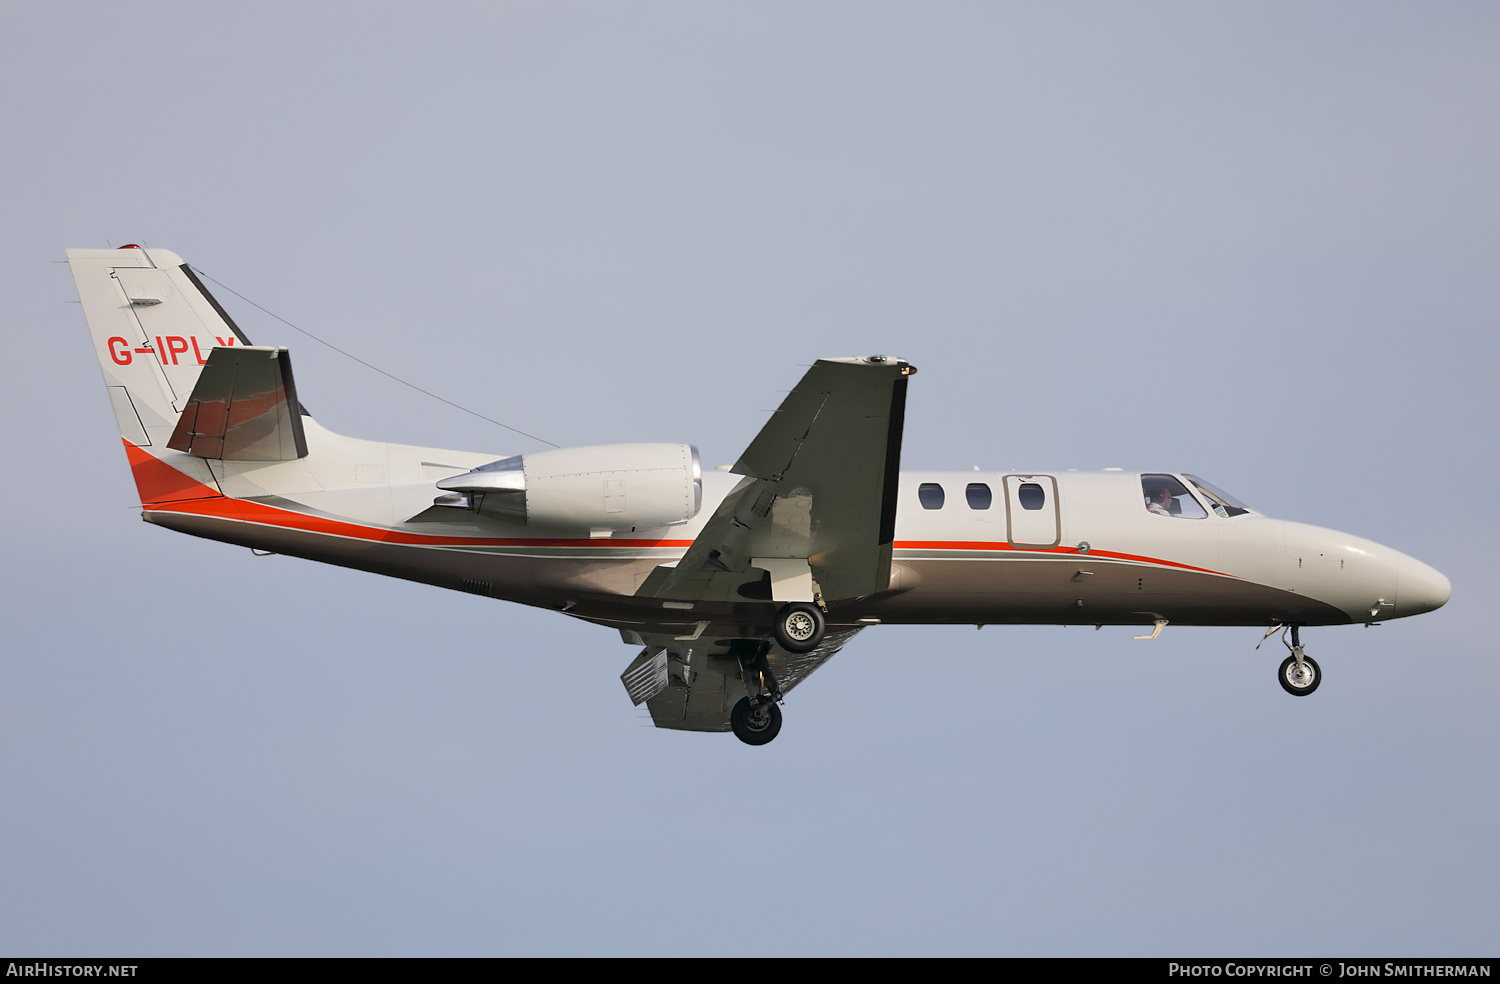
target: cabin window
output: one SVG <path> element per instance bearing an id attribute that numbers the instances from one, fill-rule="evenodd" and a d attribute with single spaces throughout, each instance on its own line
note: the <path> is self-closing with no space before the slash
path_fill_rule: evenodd
<path id="1" fill-rule="evenodd" d="M 1147 512 L 1161 517 L 1196 519 L 1206 518 L 1207 513 L 1181 482 L 1173 476 L 1162 474 L 1147 474 L 1142 476 L 1142 490 L 1144 506 Z"/>
<path id="2" fill-rule="evenodd" d="M 919 487 L 918 493 L 919 501 L 924 509 L 942 509 L 945 499 L 945 494 L 941 485 L 934 483 L 922 483 Z"/>
<path id="3" fill-rule="evenodd" d="M 970 508 L 976 510 L 986 510 L 991 507 L 993 498 L 990 487 L 983 483 L 971 483 L 966 486 L 966 499 Z"/>
<path id="4" fill-rule="evenodd" d="M 1023 509 L 1028 510 L 1041 510 L 1046 505 L 1046 495 L 1041 485 L 1033 483 L 1026 483 L 1019 486 L 1017 490 L 1017 497 Z"/>

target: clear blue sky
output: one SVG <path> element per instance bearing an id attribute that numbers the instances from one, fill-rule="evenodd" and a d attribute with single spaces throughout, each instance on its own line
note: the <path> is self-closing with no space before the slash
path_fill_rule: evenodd
<path id="1" fill-rule="evenodd" d="M 11 326 L 0 612 L 0 952 L 69 954 L 1493 954 L 1500 949 L 1500 673 L 1488 607 L 1496 594 L 1496 321 L 1500 306 L 1500 9 L 1491 3 L 1359 4 L 10 4 L 0 36 L 1 285 Z M 1447 608 L 1404 623 L 1306 632 L 1327 679 L 1311 699 L 1287 698 L 1256 630 L 1175 628 L 1149 644 L 1127 629 L 888 627 L 867 632 L 790 697 L 782 737 L 758 750 L 725 736 L 656 732 L 617 682 L 632 653 L 613 633 L 533 610 L 184 537 L 142 524 L 62 250 L 127 242 L 167 247 L 274 312 L 449 398 L 561 444 L 680 439 L 730 463 L 813 357 L 890 351 L 916 363 L 905 444 L 907 468 L 1139 468 L 1195 471 L 1266 513 L 1350 531 L 1418 556 L 1454 582 Z M 220 292 L 253 341 L 292 347 L 302 399 L 323 425 L 358 436 L 509 454 L 536 446 L 389 383 Z"/>

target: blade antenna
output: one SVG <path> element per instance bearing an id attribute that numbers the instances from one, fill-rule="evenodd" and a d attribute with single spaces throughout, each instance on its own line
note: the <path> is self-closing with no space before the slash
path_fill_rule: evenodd
<path id="1" fill-rule="evenodd" d="M 294 324 L 247 297 L 193 265 L 194 272 L 271 317 L 328 348 L 380 374 L 447 405 L 512 432 L 555 448 L 561 446 L 552 442 L 499 421 L 447 399 L 376 366 Z"/>

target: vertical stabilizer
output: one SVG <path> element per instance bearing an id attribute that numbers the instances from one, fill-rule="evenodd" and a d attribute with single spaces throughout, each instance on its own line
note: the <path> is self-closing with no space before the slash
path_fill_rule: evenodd
<path id="1" fill-rule="evenodd" d="M 132 247 L 117 249 L 74 249 L 66 252 L 119 429 L 126 446 L 143 504 L 219 494 L 211 472 L 201 458 L 169 450 L 167 446 L 214 347 L 246 347 L 247 341 L 177 255 L 167 250 Z"/>
<path id="2" fill-rule="evenodd" d="M 247 342 L 176 254 L 160 249 L 123 248 L 108 250 L 69 250 L 67 255 L 122 437 L 138 447 L 165 447 L 213 347 L 245 346 Z"/>

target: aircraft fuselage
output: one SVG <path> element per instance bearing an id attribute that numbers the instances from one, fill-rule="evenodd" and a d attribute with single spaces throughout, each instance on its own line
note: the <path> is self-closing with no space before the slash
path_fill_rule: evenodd
<path id="1" fill-rule="evenodd" d="M 1023 472 L 902 472 L 889 591 L 829 607 L 829 623 L 1067 624 L 1320 625 L 1375 622 L 1432 610 L 1448 599 L 1448 582 L 1438 571 L 1402 553 L 1350 534 L 1250 513 L 1221 517 L 1207 500 L 1191 518 L 1153 514 L 1142 505 L 1142 472 Z M 213 462 L 215 483 L 237 498 L 179 500 L 146 506 L 145 519 L 183 532 L 547 608 L 620 628 L 672 631 L 712 617 L 715 634 L 732 634 L 767 618 L 769 595 L 682 604 L 635 596 L 652 570 L 678 560 L 738 477 L 715 471 L 704 476 L 704 508 L 689 523 L 605 538 L 582 537 L 575 531 L 538 529 L 460 510 L 431 508 L 433 484 L 332 489 L 333 476 L 323 476 L 303 494 L 256 495 L 257 476 L 285 488 L 287 472 L 345 458 L 351 445 L 379 449 L 380 468 L 397 470 L 403 456 L 453 461 L 457 453 L 362 442 L 329 434 L 309 422 L 309 441 L 343 445 L 345 454 L 258 466 Z M 1043 487 L 1042 508 L 1027 510 L 1015 490 L 1023 484 Z M 934 509 L 918 495 L 924 486 L 943 489 L 943 502 Z"/>

